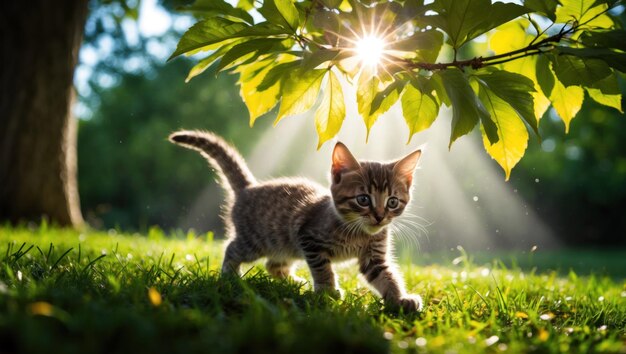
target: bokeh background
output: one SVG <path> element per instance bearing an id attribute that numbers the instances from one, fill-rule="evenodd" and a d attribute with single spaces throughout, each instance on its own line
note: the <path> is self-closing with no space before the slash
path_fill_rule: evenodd
<path id="1" fill-rule="evenodd" d="M 78 151 L 79 185 L 83 214 L 92 227 L 142 232 L 156 226 L 168 231 L 193 229 L 197 233 L 214 232 L 217 239 L 223 235 L 219 212 L 222 194 L 211 170 L 199 155 L 169 144 L 166 139 L 169 133 L 179 128 L 212 130 L 230 140 L 248 160 L 252 170 L 259 178 L 301 174 L 327 185 L 332 141 L 318 150 L 313 120 L 310 115 L 291 117 L 272 128 L 272 114 L 259 120 L 253 128 L 249 127 L 247 111 L 239 96 L 236 76 L 210 70 L 186 84 L 185 78 L 194 61 L 188 57 L 166 62 L 181 35 L 194 21 L 191 15 L 178 12 L 171 1 L 143 0 L 130 12 L 118 2 L 106 3 L 92 1 L 75 81 L 78 97 L 74 111 L 79 120 Z M 413 254 L 455 250 L 460 246 L 477 254 L 510 250 L 532 253 L 538 250 L 557 250 L 575 259 L 577 249 L 611 250 L 617 263 L 626 248 L 626 117 L 618 111 L 585 100 L 583 108 L 572 123 L 569 135 L 564 133 L 564 125 L 551 109 L 540 121 L 541 138 L 532 135 L 525 157 L 513 171 L 510 181 L 505 182 L 504 174 L 485 152 L 478 132 L 462 138 L 448 152 L 449 112 L 445 110 L 431 130 L 415 135 L 407 145 L 408 131 L 398 110 L 392 109 L 375 124 L 369 142 L 365 144 L 365 130 L 354 108 L 348 107 L 348 116 L 339 137 L 361 159 L 391 159 L 422 145 L 426 149 L 416 179 L 416 186 L 411 210 L 402 223 L 403 232 L 399 237 L 401 253 Z M 626 92 L 626 83 L 622 74 L 620 81 L 622 92 Z"/>

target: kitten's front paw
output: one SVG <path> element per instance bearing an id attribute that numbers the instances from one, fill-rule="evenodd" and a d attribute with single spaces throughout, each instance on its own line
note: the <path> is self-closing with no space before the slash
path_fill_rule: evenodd
<path id="1" fill-rule="evenodd" d="M 421 297 L 418 295 L 407 294 L 409 295 L 405 295 L 398 300 L 398 305 L 403 309 L 405 313 L 418 312 L 422 310 L 423 306 L 423 302 Z"/>

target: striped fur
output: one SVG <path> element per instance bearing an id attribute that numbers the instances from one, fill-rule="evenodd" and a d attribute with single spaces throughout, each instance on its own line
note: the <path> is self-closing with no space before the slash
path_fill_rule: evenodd
<path id="1" fill-rule="evenodd" d="M 228 183 L 232 191 L 236 193 L 245 188 L 256 183 L 255 178 L 249 170 L 244 160 L 239 153 L 222 139 L 213 133 L 200 131 L 179 131 L 168 136 L 170 141 L 185 147 L 199 151 L 204 157 L 208 159 L 212 166 L 218 169 L 222 178 L 223 182 Z"/>
<path id="2" fill-rule="evenodd" d="M 393 263 L 388 225 L 393 219 L 401 214 L 409 200 L 412 173 L 419 157 L 419 151 L 393 163 L 357 162 L 344 145 L 338 142 L 333 153 L 331 191 L 307 179 L 285 178 L 257 183 L 240 155 L 220 138 L 210 132 L 176 132 L 169 137 L 171 141 L 199 151 L 220 171 L 225 181 L 224 186 L 235 198 L 227 207 L 226 219 L 229 235 L 222 268 L 223 273 L 240 274 L 240 264 L 266 257 L 267 272 L 278 278 L 293 277 L 293 262 L 303 258 L 309 267 L 313 280 L 315 291 L 322 291 L 334 296 L 341 296 L 332 266 L 332 262 L 358 258 L 360 271 L 375 290 L 389 303 L 409 311 L 420 310 L 422 305 L 420 297 L 406 294 L 401 276 Z M 366 194 L 372 203 L 366 206 L 360 205 L 355 198 Z M 389 198 L 397 198 L 398 203 L 389 207 Z"/>

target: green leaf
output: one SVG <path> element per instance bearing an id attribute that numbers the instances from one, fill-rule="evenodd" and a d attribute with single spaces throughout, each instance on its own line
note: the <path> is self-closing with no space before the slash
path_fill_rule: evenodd
<path id="1" fill-rule="evenodd" d="M 572 85 L 589 87 L 594 83 L 603 79 L 610 75 L 612 72 L 608 65 L 602 60 L 590 58 L 589 59 L 568 55 L 557 55 L 552 57 L 553 67 L 555 73 L 560 82 L 564 84 L 567 87 Z"/>
<path id="2" fill-rule="evenodd" d="M 290 72 L 295 69 L 300 65 L 301 61 L 299 60 L 283 63 L 273 66 L 269 71 L 257 88 L 258 91 L 263 91 L 275 85 L 275 83 L 285 77 L 288 77 Z"/>
<path id="3" fill-rule="evenodd" d="M 250 10 L 254 9 L 254 0 L 238 0 L 236 7 L 239 8 L 240 8 L 246 11 L 250 11 Z"/>
<path id="4" fill-rule="evenodd" d="M 290 29 L 294 32 L 298 28 L 299 22 L 299 14 L 292 0 L 264 0 L 262 6 L 258 10 L 267 20 L 273 23 Z"/>
<path id="5" fill-rule="evenodd" d="M 269 22 L 262 22 L 255 25 L 247 27 L 233 35 L 233 38 L 242 37 L 264 37 L 271 36 L 286 35 L 291 34 L 291 31 L 283 27 L 281 27 Z"/>
<path id="6" fill-rule="evenodd" d="M 469 133 L 476 125 L 480 119 L 484 124 L 491 139 L 497 140 L 497 134 L 494 134 L 494 126 L 487 111 L 474 92 L 463 72 L 456 68 L 439 72 L 434 75 L 440 76 L 447 95 L 451 101 L 453 113 L 452 122 L 452 128 L 449 146 L 459 137 Z"/>
<path id="7" fill-rule="evenodd" d="M 581 35 L 580 39 L 583 44 L 588 47 L 596 47 L 618 49 L 626 52 L 626 30 L 620 29 L 615 29 L 608 31 L 586 31 Z"/>
<path id="8" fill-rule="evenodd" d="M 424 16 L 427 9 L 423 0 L 405 0 L 402 8 L 397 15 L 396 23 L 401 25 L 409 21 L 415 21 Z"/>
<path id="9" fill-rule="evenodd" d="M 191 69 L 185 81 L 185 82 L 189 82 L 193 78 L 202 73 L 212 64 L 218 59 L 234 45 L 232 44 L 228 45 L 224 45 L 215 51 L 205 58 L 201 60 L 195 65 Z"/>
<path id="10" fill-rule="evenodd" d="M 214 17 L 199 22 L 195 24 L 187 31 L 183 35 L 178 43 L 177 48 L 168 60 L 170 60 L 182 54 L 191 52 L 207 46 L 222 42 L 235 37 L 234 35 L 248 26 L 239 22 L 235 22 L 219 17 Z"/>
<path id="11" fill-rule="evenodd" d="M 619 112 L 624 113 L 624 111 L 622 108 L 622 94 L 604 94 L 601 90 L 592 88 L 586 88 L 587 92 L 592 99 L 600 104 L 614 108 L 618 110 Z"/>
<path id="12" fill-rule="evenodd" d="M 369 114 L 382 114 L 389 110 L 398 100 L 403 89 L 407 82 L 397 79 L 395 79 L 392 83 L 387 86 L 383 91 L 377 92 L 372 101 Z"/>
<path id="13" fill-rule="evenodd" d="M 295 72 L 286 80 L 281 92 L 282 96 L 282 100 L 278 114 L 274 124 L 277 124 L 283 117 L 304 113 L 314 105 L 318 95 L 323 78 L 328 70 L 313 70 L 303 71 L 299 70 Z"/>
<path id="14" fill-rule="evenodd" d="M 227 67 L 234 62 L 247 55 L 256 52 L 263 54 L 269 52 L 273 48 L 278 47 L 284 39 L 278 38 L 262 38 L 260 39 L 254 39 L 235 45 L 227 52 L 223 56 L 217 68 L 218 72 Z"/>
<path id="15" fill-rule="evenodd" d="M 558 7 L 556 13 L 556 22 L 563 23 L 574 21 L 581 23 L 586 23 L 587 26 L 592 27 L 609 27 L 614 23 L 605 15 L 599 15 L 609 7 L 605 4 L 597 4 L 595 0 L 560 0 L 562 6 Z"/>
<path id="16" fill-rule="evenodd" d="M 451 103 L 450 99 L 447 94 L 446 90 L 443 84 L 442 79 L 439 75 L 432 75 L 430 78 L 429 82 L 433 89 L 434 89 L 437 99 L 438 97 L 439 102 L 441 102 L 450 108 L 451 104 Z"/>
<path id="17" fill-rule="evenodd" d="M 554 108 L 559 116 L 565 124 L 565 131 L 568 132 L 570 123 L 581 109 L 584 97 L 584 93 L 582 88 L 578 86 L 573 86 L 565 87 L 562 83 L 555 79 L 554 87 L 549 98 Z"/>
<path id="18" fill-rule="evenodd" d="M 483 143 L 487 152 L 492 156 L 504 170 L 506 175 L 506 180 L 509 180 L 511 171 L 523 156 L 527 146 L 529 136 L 527 129 L 515 110 L 495 92 L 481 84 L 479 91 L 479 96 L 497 126 L 498 142 L 492 143 L 483 129 Z"/>
<path id="19" fill-rule="evenodd" d="M 573 55 L 582 58 L 589 58 L 600 59 L 606 62 L 610 66 L 622 72 L 626 73 L 626 53 L 613 51 L 606 48 L 575 48 L 558 46 L 556 49 L 559 53 L 564 54 Z"/>
<path id="20" fill-rule="evenodd" d="M 330 9 L 334 9 L 338 8 L 341 4 L 343 0 L 321 0 L 324 5 Z"/>
<path id="21" fill-rule="evenodd" d="M 236 69 L 240 74 L 239 85 L 240 83 L 240 94 L 250 113 L 250 125 L 252 127 L 257 118 L 270 111 L 278 102 L 280 95 L 281 86 L 279 81 L 269 88 L 259 92 L 257 88 L 273 66 L 274 60 L 266 60 L 240 66 Z"/>
<path id="22" fill-rule="evenodd" d="M 510 3 L 505 4 L 500 2 L 493 3 L 489 0 L 438 0 L 429 5 L 429 9 L 437 12 L 437 15 L 425 17 L 425 23 L 441 29 L 449 35 L 449 41 L 453 48 L 459 48 L 466 42 L 498 26 L 529 12 L 531 10 L 522 6 Z"/>
<path id="23" fill-rule="evenodd" d="M 409 138 L 407 143 L 409 143 L 413 135 L 430 127 L 437 117 L 439 110 L 439 106 L 434 98 L 430 93 L 424 92 L 417 86 L 413 83 L 409 83 L 405 88 L 401 98 L 402 108 L 404 118 L 409 129 Z"/>
<path id="24" fill-rule="evenodd" d="M 550 62 L 545 55 L 540 55 L 537 57 L 536 68 L 536 78 L 539 85 L 543 93 L 547 97 L 549 98 L 554 86 L 554 77 L 550 68 Z"/>
<path id="25" fill-rule="evenodd" d="M 601 90 L 600 91 L 605 94 L 612 95 L 620 94 L 621 92 L 618 81 L 615 72 L 604 79 L 594 83 L 590 88 Z"/>
<path id="26" fill-rule="evenodd" d="M 192 5 L 185 8 L 190 11 L 203 13 L 206 17 L 210 16 L 221 15 L 230 16 L 235 18 L 240 19 L 253 25 L 254 21 L 252 17 L 247 11 L 237 7 L 234 7 L 228 3 L 223 0 L 196 0 Z"/>
<path id="27" fill-rule="evenodd" d="M 425 30 L 427 31 L 416 32 L 411 36 L 393 43 L 390 45 L 390 49 L 395 50 L 413 52 L 417 52 L 417 60 L 428 62 L 434 62 L 438 56 L 443 43 L 443 33 L 435 30 Z"/>
<path id="28" fill-rule="evenodd" d="M 559 0 L 524 0 L 524 6 L 536 12 L 543 14 L 553 21 L 557 20 L 556 19 L 556 10 L 558 3 L 559 5 Z"/>
<path id="29" fill-rule="evenodd" d="M 341 84 L 334 72 L 330 71 L 322 102 L 315 115 L 315 125 L 319 138 L 318 145 L 318 149 L 327 141 L 337 135 L 341 127 L 345 117 L 345 103 Z"/>
<path id="30" fill-rule="evenodd" d="M 320 65 L 325 62 L 333 60 L 339 57 L 341 53 L 341 51 L 333 49 L 332 50 L 324 49 L 320 49 L 310 54 L 305 56 L 302 63 L 303 70 L 308 70 L 317 68 Z"/>
<path id="31" fill-rule="evenodd" d="M 534 100 L 532 94 L 535 90 L 533 81 L 525 76 L 518 74 L 502 70 L 498 70 L 488 74 L 483 74 L 477 75 L 482 85 L 509 105 L 533 130 L 538 135 L 538 124 L 537 119 L 534 113 Z M 484 103 L 486 101 L 480 100 Z"/>
<path id="32" fill-rule="evenodd" d="M 380 81 L 378 77 L 368 70 L 363 70 L 359 76 L 357 83 L 357 104 L 358 112 L 362 117 L 366 126 L 367 133 L 366 134 L 366 141 L 368 140 L 370 131 L 371 128 L 378 118 L 380 114 L 378 110 L 372 111 L 372 103 L 379 90 Z"/>

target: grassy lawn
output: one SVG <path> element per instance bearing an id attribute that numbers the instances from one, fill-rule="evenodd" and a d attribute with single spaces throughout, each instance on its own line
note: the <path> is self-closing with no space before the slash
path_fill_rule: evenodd
<path id="1" fill-rule="evenodd" d="M 269 279 L 261 267 L 251 267 L 243 279 L 219 279 L 218 272 L 223 244 L 207 235 L 179 235 L 168 238 L 155 229 L 147 235 L 127 235 L 50 229 L 45 226 L 36 230 L 0 228 L 0 353 L 25 352 L 86 353 L 147 352 L 242 352 L 291 353 L 446 352 L 469 353 L 492 352 L 626 352 L 626 284 L 623 277 L 568 274 L 542 270 L 529 271 L 498 261 L 474 264 L 473 257 L 460 252 L 455 262 L 442 265 L 402 265 L 408 289 L 425 297 L 426 309 L 422 314 L 397 314 L 386 309 L 357 276 L 356 265 L 339 266 L 339 273 L 346 297 L 337 301 L 311 293 L 308 286 Z M 300 275 L 308 278 L 306 267 L 301 266 Z"/>

